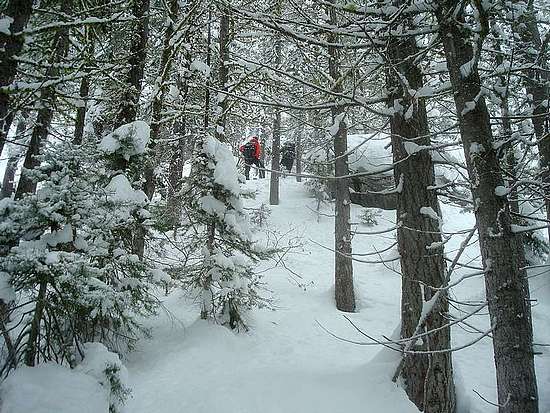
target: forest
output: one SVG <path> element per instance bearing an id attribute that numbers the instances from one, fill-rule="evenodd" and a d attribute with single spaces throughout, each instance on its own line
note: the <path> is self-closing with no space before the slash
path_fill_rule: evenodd
<path id="1" fill-rule="evenodd" d="M 4 413 L 407 413 L 550 413 L 550 63 L 550 0 L 0 0 L 0 411 Z"/>

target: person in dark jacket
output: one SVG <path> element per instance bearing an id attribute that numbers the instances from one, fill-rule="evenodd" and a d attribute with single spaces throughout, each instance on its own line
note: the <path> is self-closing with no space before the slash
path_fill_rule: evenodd
<path id="1" fill-rule="evenodd" d="M 294 162 L 295 156 L 295 144 L 290 141 L 286 141 L 281 148 L 281 165 L 283 165 L 286 170 L 290 173 Z"/>
<path id="2" fill-rule="evenodd" d="M 260 158 L 261 154 L 261 146 L 257 137 L 253 136 L 249 141 L 242 145 L 241 145 L 239 149 L 243 156 L 245 163 L 245 176 L 248 181 L 249 177 L 250 169 L 251 165 L 255 165 L 258 169 L 260 178 L 265 178 L 265 167 Z"/>

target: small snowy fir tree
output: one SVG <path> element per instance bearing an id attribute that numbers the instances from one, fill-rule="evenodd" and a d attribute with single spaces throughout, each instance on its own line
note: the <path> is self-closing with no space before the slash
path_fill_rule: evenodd
<path id="1" fill-rule="evenodd" d="M 321 148 L 319 147 L 309 152 L 306 156 L 306 172 L 317 177 L 307 179 L 305 185 L 309 192 L 317 200 L 316 209 L 317 213 L 320 213 L 321 205 L 332 199 L 333 185 L 329 179 L 324 179 L 320 177 L 334 176 L 334 164 L 329 161 L 329 150 L 326 148 Z M 318 215 L 319 220 L 320 215 Z"/>
<path id="2" fill-rule="evenodd" d="M 95 378 L 107 391 L 109 400 L 109 413 L 119 413 L 123 412 L 123 406 L 126 400 L 131 395 L 131 390 L 127 383 L 128 379 L 128 373 L 118 355 L 107 350 L 108 349 L 100 343 L 92 342 L 83 344 L 82 349 L 81 359 L 75 369 Z"/>
<path id="3" fill-rule="evenodd" d="M 257 245 L 253 240 L 248 220 L 243 207 L 242 198 L 246 194 L 241 188 L 240 182 L 243 178 L 238 172 L 231 149 L 209 135 L 199 146 L 195 155 L 186 203 L 189 223 L 194 229 L 190 242 L 191 248 L 199 254 L 195 262 L 185 268 L 187 285 L 200 289 L 201 305 L 201 318 L 211 316 L 234 329 L 240 326 L 246 327 L 243 317 L 243 310 L 269 305 L 269 300 L 261 295 L 262 284 L 258 275 L 254 273 L 254 264 L 271 256 L 272 252 Z"/>
<path id="4" fill-rule="evenodd" d="M 263 203 L 259 207 L 250 209 L 249 216 L 250 214 L 250 220 L 253 225 L 259 228 L 265 226 L 271 214 L 271 210 L 267 204 Z"/>
<path id="5" fill-rule="evenodd" d="M 33 177 L 39 182 L 37 194 L 30 194 L 17 201 L 3 199 L 0 209 L 0 244 L 5 246 L 0 262 L 0 271 L 4 272 L 15 293 L 16 305 L 10 315 L 15 326 L 11 331 L 17 359 L 3 364 L 12 366 L 21 361 L 30 366 L 45 359 L 72 364 L 75 356 L 81 349 L 81 344 L 88 341 L 101 341 L 111 349 L 125 349 L 143 329 L 137 317 L 153 314 L 158 302 L 149 292 L 153 269 L 134 254 L 130 235 L 148 223 L 147 201 L 144 192 L 133 189 L 124 173 L 110 176 L 105 166 L 105 154 L 93 143 L 78 145 L 59 143 L 45 146 L 41 160 L 41 166 L 33 171 Z"/>

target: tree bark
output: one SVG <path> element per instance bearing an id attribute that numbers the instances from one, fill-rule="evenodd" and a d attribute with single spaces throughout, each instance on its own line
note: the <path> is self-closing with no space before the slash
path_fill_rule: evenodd
<path id="1" fill-rule="evenodd" d="M 2 189 L 0 193 L 0 199 L 11 197 L 15 188 L 15 175 L 17 171 L 17 165 L 21 157 L 23 151 L 19 148 L 10 148 L 10 154 L 6 166 L 2 183 Z M 24 142 L 23 136 L 27 128 L 27 120 L 30 115 L 28 111 L 23 111 L 17 125 L 16 136 L 15 138 L 20 142 Z"/>
<path id="2" fill-rule="evenodd" d="M 81 80 L 79 91 L 80 103 L 77 109 L 73 142 L 76 145 L 80 145 L 83 139 L 85 126 L 85 120 L 90 90 L 90 77 L 88 69 L 86 69 L 86 73 Z M 93 58 L 94 48 L 94 44 L 92 38 L 89 33 L 88 28 L 84 28 L 85 32 L 85 40 L 87 43 L 85 47 L 86 53 L 86 60 L 88 61 Z"/>
<path id="3" fill-rule="evenodd" d="M 270 188 L 270 195 L 269 199 L 270 205 L 279 205 L 279 189 L 280 173 L 278 172 L 280 169 L 280 148 L 281 126 L 281 114 L 280 110 L 276 109 L 273 121 L 273 128 L 271 160 Z"/>
<path id="4" fill-rule="evenodd" d="M 335 187 L 335 272 L 335 295 L 336 305 L 339 310 L 349 312 L 355 311 L 355 303 L 353 277 L 352 247 L 350 217 L 350 202 L 349 179 L 345 177 L 349 174 L 347 148 L 347 126 L 344 120 L 345 108 L 339 105 L 334 105 L 331 110 L 333 121 L 339 127 L 334 137 L 335 173 L 336 182 Z M 342 93 L 343 89 L 340 71 L 340 54 L 338 48 L 329 45 L 328 49 L 329 57 L 329 73 L 333 82 L 332 91 L 336 93 Z M 335 7 L 328 4 L 327 13 L 330 18 L 330 25 L 337 27 L 337 19 Z M 338 36 L 333 32 L 329 32 L 328 39 L 329 43 L 338 43 Z M 331 0 L 331 4 L 335 4 L 335 0 Z"/>
<path id="5" fill-rule="evenodd" d="M 126 82 L 127 87 L 124 90 L 119 109 L 114 126 L 115 129 L 125 124 L 135 121 L 137 117 L 139 100 L 142 88 L 146 58 L 146 49 L 149 32 L 149 16 L 150 0 L 133 0 L 131 6 L 133 16 L 137 19 L 131 42 L 128 61 L 129 69 Z M 125 171 L 128 165 L 128 161 L 119 155 L 112 166 L 114 170 Z"/>
<path id="6" fill-rule="evenodd" d="M 80 100 L 80 105 L 77 109 L 73 142 L 76 146 L 82 144 L 83 136 L 84 136 L 85 120 L 87 106 L 87 102 L 90 89 L 89 77 L 87 75 L 82 78 L 79 91 Z"/>
<path id="7" fill-rule="evenodd" d="M 397 196 L 397 221 L 399 225 L 397 236 L 401 267 L 402 284 L 401 307 L 401 338 L 408 338 L 414 335 L 422 313 L 424 302 L 430 300 L 438 288 L 445 283 L 446 269 L 440 225 L 441 221 L 429 216 L 424 209 L 429 208 L 436 215 L 440 211 L 436 191 L 427 189 L 435 185 L 434 165 L 429 151 L 422 150 L 409 157 L 410 147 L 431 145 L 425 101 L 413 98 L 402 82 L 407 83 L 410 88 L 417 90 L 423 88 L 423 77 L 421 71 L 412 58 L 418 51 L 415 36 L 405 36 L 391 37 L 388 43 L 387 87 L 389 91 L 388 106 L 395 111 L 390 122 L 395 182 L 403 187 Z M 407 355 L 401 373 L 407 394 L 420 410 L 429 413 L 453 413 L 455 408 L 455 397 L 451 353 L 442 353 Z M 443 328 L 425 337 L 421 345 L 417 345 L 414 349 L 427 352 L 450 349 L 450 327 L 444 328 L 448 322 L 448 305 L 447 296 L 445 292 L 437 308 L 432 311 L 425 324 L 425 331 Z M 403 27 L 409 27 L 411 22 L 398 22 Z"/>
<path id="8" fill-rule="evenodd" d="M 0 155 L 1 157 L 5 144 L 7 135 L 11 125 L 10 106 L 10 98 L 9 93 L 4 88 L 12 83 L 15 79 L 17 71 L 17 60 L 13 59 L 21 52 L 24 42 L 24 37 L 21 33 L 25 28 L 32 13 L 33 0 L 9 0 L 3 14 L 14 19 L 9 28 L 10 34 L 0 33 Z"/>
<path id="9" fill-rule="evenodd" d="M 515 28 L 520 37 L 520 44 L 516 49 L 525 68 L 523 72 L 524 85 L 529 99 L 532 122 L 537 140 L 541 178 L 545 195 L 545 204 L 547 217 L 550 221 L 550 117 L 548 103 L 550 99 L 550 74 L 545 67 L 547 54 L 543 47 L 549 47 L 543 44 L 537 23 L 533 0 L 527 2 L 527 9 L 518 19 L 514 18 Z M 512 7 L 520 1 L 512 1 Z M 550 237 L 550 224 L 547 231 Z"/>
<path id="10" fill-rule="evenodd" d="M 216 105 L 216 118 L 214 136 L 221 142 L 227 142 L 226 130 L 225 132 L 228 110 L 228 95 L 224 93 L 229 91 L 229 70 L 228 66 L 230 57 L 229 58 L 230 32 L 230 22 L 229 9 L 221 6 L 220 11 L 219 48 L 218 77 L 218 88 L 221 92 L 218 93 Z"/>
<path id="11" fill-rule="evenodd" d="M 302 126 L 299 131 L 299 132 L 296 137 L 295 151 L 296 173 L 296 181 L 298 182 L 302 182 L 302 176 L 301 178 L 302 170 L 302 154 L 303 150 L 302 145 L 302 135 L 304 130 L 303 126 Z"/>
<path id="12" fill-rule="evenodd" d="M 187 147 L 186 131 L 187 127 L 185 116 L 181 116 L 181 118 L 175 121 L 173 127 L 174 136 L 178 137 L 177 142 L 172 149 L 169 166 L 169 184 L 167 192 L 167 207 L 170 218 L 170 224 L 174 231 L 180 226 L 180 218 L 182 206 L 180 193 L 183 181 L 182 176 L 183 172 L 185 152 Z M 177 83 L 183 103 L 187 98 L 189 86 L 187 77 L 183 81 L 178 77 Z M 186 58 L 186 76 L 189 72 L 189 59 Z"/>
<path id="13" fill-rule="evenodd" d="M 41 162 L 36 158 L 40 153 L 41 147 L 48 137 L 49 131 L 53 117 L 57 97 L 56 88 L 52 86 L 48 86 L 40 89 L 40 96 L 41 108 L 38 110 L 36 123 L 33 129 L 28 149 L 26 153 L 21 174 L 14 199 L 19 199 L 28 193 L 34 193 L 36 190 L 37 182 L 29 176 L 29 171 L 39 166 Z M 46 74 L 46 79 L 53 79 L 59 77 L 59 64 L 68 53 L 69 41 L 69 32 L 68 28 L 63 27 L 57 30 L 52 47 L 53 52 Z"/>
<path id="14" fill-rule="evenodd" d="M 39 347 L 40 331 L 40 327 L 46 303 L 47 288 L 48 284 L 46 280 L 40 280 L 39 289 L 36 301 L 33 318 L 30 326 L 29 335 L 24 358 L 26 366 L 35 366 Z"/>
<path id="15" fill-rule="evenodd" d="M 131 6 L 133 15 L 136 19 L 136 23 L 131 42 L 128 61 L 129 66 L 124 93 L 114 125 L 114 129 L 126 124 L 130 123 L 136 120 L 138 112 L 139 100 L 141 94 L 146 58 L 146 49 L 149 33 L 149 18 L 150 0 L 133 0 Z M 138 257 L 143 258 L 145 249 L 145 235 L 146 231 L 143 226 L 139 226 L 132 238 L 132 250 Z M 119 155 L 113 161 L 111 168 L 117 173 L 126 173 L 129 163 L 123 156 Z"/>
<path id="16" fill-rule="evenodd" d="M 439 4 L 436 14 L 439 25 L 439 32 L 443 45 L 451 80 L 461 136 L 475 205 L 475 215 L 483 264 L 486 271 L 485 277 L 486 293 L 491 321 L 500 413 L 538 413 L 538 398 L 533 356 L 530 305 L 527 301 L 526 278 L 524 267 L 525 259 L 520 237 L 512 231 L 509 203 L 506 197 L 496 196 L 495 189 L 504 184 L 497 155 L 494 146 L 489 114 L 481 89 L 481 83 L 474 48 L 470 41 L 470 30 L 462 25 L 464 18 L 464 9 L 458 9 L 454 0 L 447 0 Z M 486 18 L 479 9 L 481 19 Z M 482 47 L 479 41 L 476 51 Z"/>
<path id="17" fill-rule="evenodd" d="M 275 107 L 275 112 L 273 122 L 273 131 L 271 153 L 270 194 L 269 201 L 271 205 L 279 205 L 280 167 L 280 149 L 281 127 L 281 111 Z M 279 70 L 282 63 L 282 39 L 280 33 L 275 33 L 274 46 L 274 58 L 273 65 Z M 281 17 L 282 9 L 282 0 L 278 0 L 275 6 L 276 9 L 275 14 Z"/>
<path id="18" fill-rule="evenodd" d="M 155 191 L 156 183 L 154 171 L 156 166 L 156 151 L 157 141 L 160 135 L 162 112 L 164 107 L 166 92 L 166 83 L 169 78 L 175 51 L 173 41 L 175 26 L 179 11 L 179 4 L 178 0 L 170 0 L 169 5 L 168 23 L 165 30 L 159 72 L 157 79 L 157 93 L 154 97 L 152 106 L 151 125 L 149 148 L 149 152 L 145 172 L 145 192 L 149 199 L 152 199 Z"/>

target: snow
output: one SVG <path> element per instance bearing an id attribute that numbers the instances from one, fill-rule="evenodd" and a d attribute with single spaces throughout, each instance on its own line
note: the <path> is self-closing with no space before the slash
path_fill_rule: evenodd
<path id="1" fill-rule="evenodd" d="M 461 75 L 464 79 L 468 78 L 471 74 L 473 69 L 476 62 L 474 56 L 471 60 L 465 63 L 460 67 L 460 71 Z"/>
<path id="2" fill-rule="evenodd" d="M 469 150 L 470 155 L 480 154 L 484 152 L 484 148 L 481 144 L 476 142 L 472 142 L 470 145 Z"/>
<path id="3" fill-rule="evenodd" d="M 13 288 L 9 282 L 9 274 L 5 272 L 0 272 L 0 299 L 5 303 L 13 302 L 16 298 L 15 292 Z"/>
<path id="4" fill-rule="evenodd" d="M 342 112 L 335 117 L 334 120 L 333 124 L 329 127 L 328 131 L 331 137 L 332 136 L 336 136 L 338 133 L 340 129 L 341 122 L 342 122 L 346 112 Z"/>
<path id="5" fill-rule="evenodd" d="M 151 270 L 151 275 L 154 282 L 163 282 L 168 283 L 172 281 L 170 275 L 163 270 L 158 268 L 156 269 Z"/>
<path id="6" fill-rule="evenodd" d="M 465 116 L 468 113 L 476 109 L 476 102 L 472 101 L 470 101 L 465 103 L 465 106 L 461 113 L 461 116 Z"/>
<path id="7" fill-rule="evenodd" d="M 81 371 L 95 378 L 101 383 L 106 386 L 104 374 L 106 369 L 113 367 L 121 370 L 123 379 L 127 379 L 127 372 L 118 355 L 112 352 L 108 351 L 104 344 L 92 342 L 90 343 L 85 343 L 83 349 L 85 356 L 81 363 L 76 367 L 76 371 Z"/>
<path id="8" fill-rule="evenodd" d="M 433 95 L 434 94 L 434 90 L 431 86 L 427 85 L 425 85 L 416 92 L 415 97 L 420 98 L 425 97 L 429 97 Z"/>
<path id="9" fill-rule="evenodd" d="M 348 158 L 350 170 L 355 173 L 364 172 L 371 174 L 378 174 L 382 176 L 393 177 L 393 171 L 391 167 L 393 164 L 390 135 L 382 133 L 374 133 L 372 134 L 356 134 L 348 135 Z M 443 157 L 439 152 L 424 145 L 419 145 L 410 141 L 404 141 L 403 144 L 408 154 L 412 155 L 423 150 L 429 150 L 433 160 L 440 163 L 458 162 L 454 155 L 446 151 Z M 436 165 L 435 168 L 437 178 L 443 176 L 449 180 L 456 180 L 457 174 L 454 170 L 443 165 Z M 324 155 L 320 151 L 318 155 Z"/>
<path id="10" fill-rule="evenodd" d="M 153 340 L 141 342 L 136 352 L 129 355 L 127 365 L 134 396 L 128 402 L 127 410 L 133 413 L 171 413 L 181 411 L 197 413 L 295 413 L 331 413 L 341 411 L 343 405 L 349 412 L 363 412 L 368 405 L 372 412 L 404 413 L 417 411 L 401 389 L 390 381 L 396 364 L 395 354 L 380 356 L 378 347 L 367 348 L 344 343 L 330 336 L 320 325 L 338 334 L 359 339 L 340 312 L 334 308 L 332 293 L 332 255 L 306 239 L 308 252 L 295 251 L 288 263 L 303 279 L 298 281 L 305 287 L 298 286 L 288 278 L 292 275 L 279 266 L 264 274 L 275 299 L 276 310 L 262 309 L 249 313 L 250 331 L 236 334 L 225 328 L 196 318 L 199 311 L 194 300 L 184 298 L 179 291 L 163 299 L 168 312 L 151 321 Z M 387 335 L 388 320 L 394 329 L 398 319 L 399 279 L 380 270 L 385 267 L 374 265 L 372 270 L 357 267 L 361 312 L 349 315 L 354 321 Z M 276 231 L 293 231 L 291 236 L 303 234 L 317 242 L 327 244 L 332 239 L 333 221 L 329 217 L 317 223 L 317 216 L 304 205 L 314 208 L 316 201 L 308 196 L 304 187 L 287 178 L 282 180 L 280 205 L 269 207 L 273 210 L 269 220 Z M 248 181 L 248 188 L 260 192 L 256 199 L 247 201 L 246 207 L 257 207 L 268 200 L 268 180 Z M 234 265 L 233 261 L 215 254 L 212 258 L 221 267 Z M 374 290 L 388 282 L 389 296 L 383 297 Z M 376 308 L 389 315 L 381 318 Z M 357 215 L 361 210 L 352 206 Z"/>
<path id="11" fill-rule="evenodd" d="M 131 184 L 128 179 L 124 174 L 119 174 L 114 176 L 106 187 L 105 190 L 109 193 L 112 200 L 117 202 L 128 203 L 144 203 L 148 200 L 146 194 L 142 191 L 133 189 Z"/>
<path id="12" fill-rule="evenodd" d="M 8 413 L 100 413 L 109 411 L 107 393 L 97 380 L 89 375 L 54 364 L 43 364 L 33 368 L 21 367 L 12 372 L 1 387 L 2 413 Z"/>
<path id="13" fill-rule="evenodd" d="M 117 385 L 127 387 L 128 374 L 118 355 L 108 350 L 103 344 L 91 342 L 83 345 L 84 358 L 74 370 L 82 372 L 96 379 L 100 384 L 108 395 L 109 405 L 117 408 L 117 410 L 122 407 L 122 403 L 114 393 L 112 387 L 112 380 L 116 377 Z"/>
<path id="14" fill-rule="evenodd" d="M 509 189 L 503 186 L 497 186 L 494 191 L 496 196 L 503 197 L 508 195 L 509 191 Z"/>
<path id="15" fill-rule="evenodd" d="M 210 67 L 205 63 L 198 59 L 196 59 L 191 62 L 190 66 L 190 70 L 193 71 L 197 71 L 201 73 L 205 76 L 209 76 L 211 71 Z"/>
<path id="16" fill-rule="evenodd" d="M 0 18 L 0 33 L 1 33 L 5 35 L 11 35 L 10 27 L 14 20 L 12 17 L 8 16 L 3 16 L 5 17 Z"/>
<path id="17" fill-rule="evenodd" d="M 184 164 L 182 170 L 182 177 L 189 177 L 191 173 L 191 167 L 192 167 L 191 163 L 188 162 Z"/>
<path id="18" fill-rule="evenodd" d="M 53 247 L 59 244 L 63 244 L 68 243 L 73 241 L 73 229 L 71 224 L 66 224 L 61 230 L 55 231 L 51 233 L 45 234 L 41 236 L 41 240 L 45 241 L 48 245 Z"/>
<path id="19" fill-rule="evenodd" d="M 434 220 L 439 221 L 440 219 L 436 212 L 434 211 L 432 207 L 421 207 L 420 209 L 420 213 Z"/>
<path id="20" fill-rule="evenodd" d="M 225 204 L 217 199 L 210 195 L 206 195 L 199 199 L 199 204 L 202 210 L 204 210 L 207 214 L 212 215 L 218 216 L 219 218 L 223 218 L 226 212 L 226 208 Z"/>
<path id="21" fill-rule="evenodd" d="M 405 150 L 409 155 L 413 155 L 423 150 L 431 148 L 428 146 L 422 146 L 410 141 L 404 141 L 403 144 Z"/>
<path id="22" fill-rule="evenodd" d="M 235 334 L 226 328 L 197 319 L 199 310 L 195 301 L 176 292 L 163 299 L 168 312 L 151 321 L 153 340 L 141 342 L 127 360 L 133 395 L 126 408 L 134 413 L 191 411 L 195 413 L 258 413 L 330 413 L 342 411 L 357 412 L 411 413 L 418 411 L 407 399 L 402 388 L 390 381 L 398 361 L 398 354 L 373 346 L 360 346 L 343 342 L 329 335 L 325 329 L 339 336 L 360 341 L 368 341 L 354 330 L 334 307 L 333 292 L 333 255 L 319 245 L 331 246 L 333 234 L 333 218 L 314 213 L 316 202 L 308 196 L 303 186 L 288 178 L 281 180 L 280 206 L 271 206 L 270 230 L 302 237 L 303 248 L 287 255 L 287 265 L 302 278 L 297 279 L 280 266 L 264 273 L 264 280 L 275 298 L 276 311 L 264 309 L 249 314 L 251 331 Z M 364 331 L 377 337 L 391 336 L 399 322 L 400 278 L 391 271 L 399 266 L 397 262 L 387 264 L 354 264 L 355 284 L 359 312 L 347 315 Z M 493 413 L 497 412 L 474 393 L 473 388 L 489 400 L 496 400 L 496 387 L 491 340 L 486 338 L 475 345 L 453 354 L 456 390 L 458 397 L 458 413 Z M 474 217 L 444 205 L 442 219 L 433 210 L 424 210 L 432 219 L 441 219 L 444 232 L 473 227 Z M 472 277 L 453 289 L 453 298 L 473 302 L 484 299 L 484 282 L 482 277 Z M 544 353 L 537 360 L 542 412 L 550 409 L 550 372 L 544 367 L 550 354 L 545 346 L 536 348 Z M 394 243 L 392 237 L 354 236 L 353 247 L 355 252 L 380 251 Z M 549 323 L 548 308 L 534 307 L 535 340 L 544 344 L 550 341 L 550 335 L 537 327 Z M 258 192 L 256 200 L 246 200 L 245 207 L 257 207 L 268 200 L 268 180 L 248 181 L 247 188 Z M 454 347 L 471 341 L 475 335 L 456 327 L 452 333 Z M 395 212 L 383 210 L 379 223 L 372 231 L 380 230 L 395 225 Z M 464 252 L 463 260 L 475 266 L 479 254 L 475 243 Z M 479 329 L 486 330 L 490 323 L 485 313 L 468 320 Z M 467 234 L 452 237 L 446 245 L 450 258 Z M 537 277 L 546 286 L 537 289 L 538 295 L 546 294 L 546 303 L 550 306 L 550 283 L 547 277 Z M 352 221 L 357 222 L 362 209 L 352 204 Z M 320 212 L 330 215 L 333 209 L 325 204 Z M 457 279 L 469 271 L 458 269 L 453 276 Z M 386 259 L 397 255 L 394 248 L 385 253 Z M 471 307 L 459 305 L 459 310 L 468 311 Z M 426 312 L 433 301 L 423 304 Z M 220 265 L 231 265 L 224 260 Z M 259 237 L 267 231 L 260 230 Z"/>
<path id="23" fill-rule="evenodd" d="M 216 164 L 214 172 L 214 181 L 222 186 L 235 195 L 239 195 L 241 192 L 240 184 L 238 179 L 240 174 L 237 168 L 234 157 L 229 147 L 212 137 L 207 137 L 203 147 L 204 152 L 216 159 Z"/>
<path id="24" fill-rule="evenodd" d="M 127 160 L 132 156 L 142 154 L 145 152 L 150 136 L 150 127 L 146 122 L 139 120 L 122 125 L 109 134 L 105 136 L 99 144 L 99 149 L 108 154 L 114 153 L 120 150 L 123 157 Z"/>
<path id="25" fill-rule="evenodd" d="M 199 204 L 202 210 L 223 220 L 225 224 L 238 234 L 244 240 L 251 240 L 251 234 L 248 223 L 245 216 L 242 203 L 240 198 L 242 191 L 239 177 L 241 175 L 237 168 L 235 159 L 229 147 L 213 137 L 210 136 L 205 139 L 203 146 L 203 151 L 212 161 L 209 166 L 213 171 L 214 182 L 222 187 L 231 194 L 228 198 L 229 205 L 211 195 L 202 196 L 199 200 Z"/>
<path id="26" fill-rule="evenodd" d="M 263 309 L 247 314 L 250 331 L 237 333 L 211 322 L 198 319 L 199 307 L 196 297 L 186 297 L 179 289 L 166 296 L 159 295 L 165 309 L 156 317 L 145 321 L 153 335 L 136 343 L 136 350 L 125 357 L 132 397 L 127 401 L 126 411 L 134 413 L 169 413 L 180 412 L 207 413 L 318 413 L 351 412 L 417 413 L 417 409 L 408 400 L 402 387 L 390 382 L 400 355 L 377 346 L 356 345 L 339 340 L 328 333 L 362 342 L 369 341 L 353 329 L 333 304 L 333 254 L 322 247 L 332 247 L 334 223 L 331 204 L 321 205 L 321 216 L 315 213 L 316 201 L 308 195 L 303 185 L 288 177 L 281 179 L 280 205 L 272 206 L 267 228 L 261 228 L 255 234 L 261 244 L 269 233 L 283 234 L 280 245 L 285 245 L 298 236 L 303 246 L 286 254 L 286 264 L 292 272 L 268 262 L 257 268 L 275 299 L 275 310 Z M 400 277 L 392 271 L 400 268 L 396 261 L 385 264 L 354 264 L 357 313 L 346 314 L 358 327 L 376 338 L 394 337 L 400 318 Z M 478 397 L 473 389 L 489 400 L 496 400 L 496 383 L 491 339 L 486 337 L 476 344 L 452 354 L 459 413 L 495 413 L 496 409 Z M 24 403 L 29 392 L 51 409 L 45 410 L 25 405 L 23 410 L 6 410 L 10 413 L 30 411 L 72 413 L 69 407 L 46 404 L 64 399 L 68 405 L 80 396 L 78 412 L 106 412 L 108 396 L 105 389 L 83 374 L 83 366 L 76 373 L 63 369 L 63 375 L 74 374 L 75 382 L 60 383 L 57 371 L 40 379 L 25 378 L 26 383 L 33 381 L 40 389 L 36 391 L 25 388 L 18 393 L 18 403 Z M 550 335 L 547 328 L 550 321 L 550 284 L 547 267 L 530 270 L 532 298 L 539 300 L 533 308 L 534 336 L 536 343 L 550 343 Z M 441 217 L 431 208 L 422 208 L 423 214 L 441 222 L 443 230 L 450 233 L 474 227 L 474 215 L 443 204 Z M 356 235 L 353 239 L 353 251 L 359 253 L 388 250 L 381 254 L 388 259 L 397 256 L 394 233 L 383 236 Z M 550 370 L 546 368 L 550 354 L 548 347 L 536 346 L 536 360 L 541 412 L 550 412 Z M 468 278 L 450 291 L 454 299 L 475 304 L 485 300 L 483 276 Z M 257 191 L 257 198 L 244 201 L 245 208 L 257 207 L 268 200 L 269 180 L 247 181 L 246 190 Z M 477 336 L 471 328 L 452 328 L 453 347 L 463 346 Z M 374 233 L 395 226 L 395 211 L 381 211 L 379 223 L 370 230 Z M 479 267 L 478 245 L 473 241 L 460 260 Z M 451 260 L 467 234 L 461 233 L 446 241 L 447 254 Z M 489 328 L 489 319 L 484 311 L 467 320 L 482 332 Z M 221 268 L 240 264 L 214 252 L 210 258 Z M 6 383 L 1 393 L 11 404 L 18 389 Z M 363 208 L 351 204 L 351 222 L 358 222 Z M 454 316 L 463 316 L 462 311 L 471 311 L 471 305 L 454 304 L 458 307 L 451 310 Z M 468 269 L 456 269 L 451 282 L 473 271 Z M 424 314 L 435 301 L 431 299 L 423 305 Z M 86 363 L 102 366 L 90 359 Z"/>
<path id="27" fill-rule="evenodd" d="M 383 134 L 376 134 L 364 135 L 358 134 L 356 135 L 348 135 L 348 159 L 351 171 L 358 172 L 379 173 L 390 176 L 393 176 L 393 171 L 389 169 L 393 163 L 389 135 Z"/>

